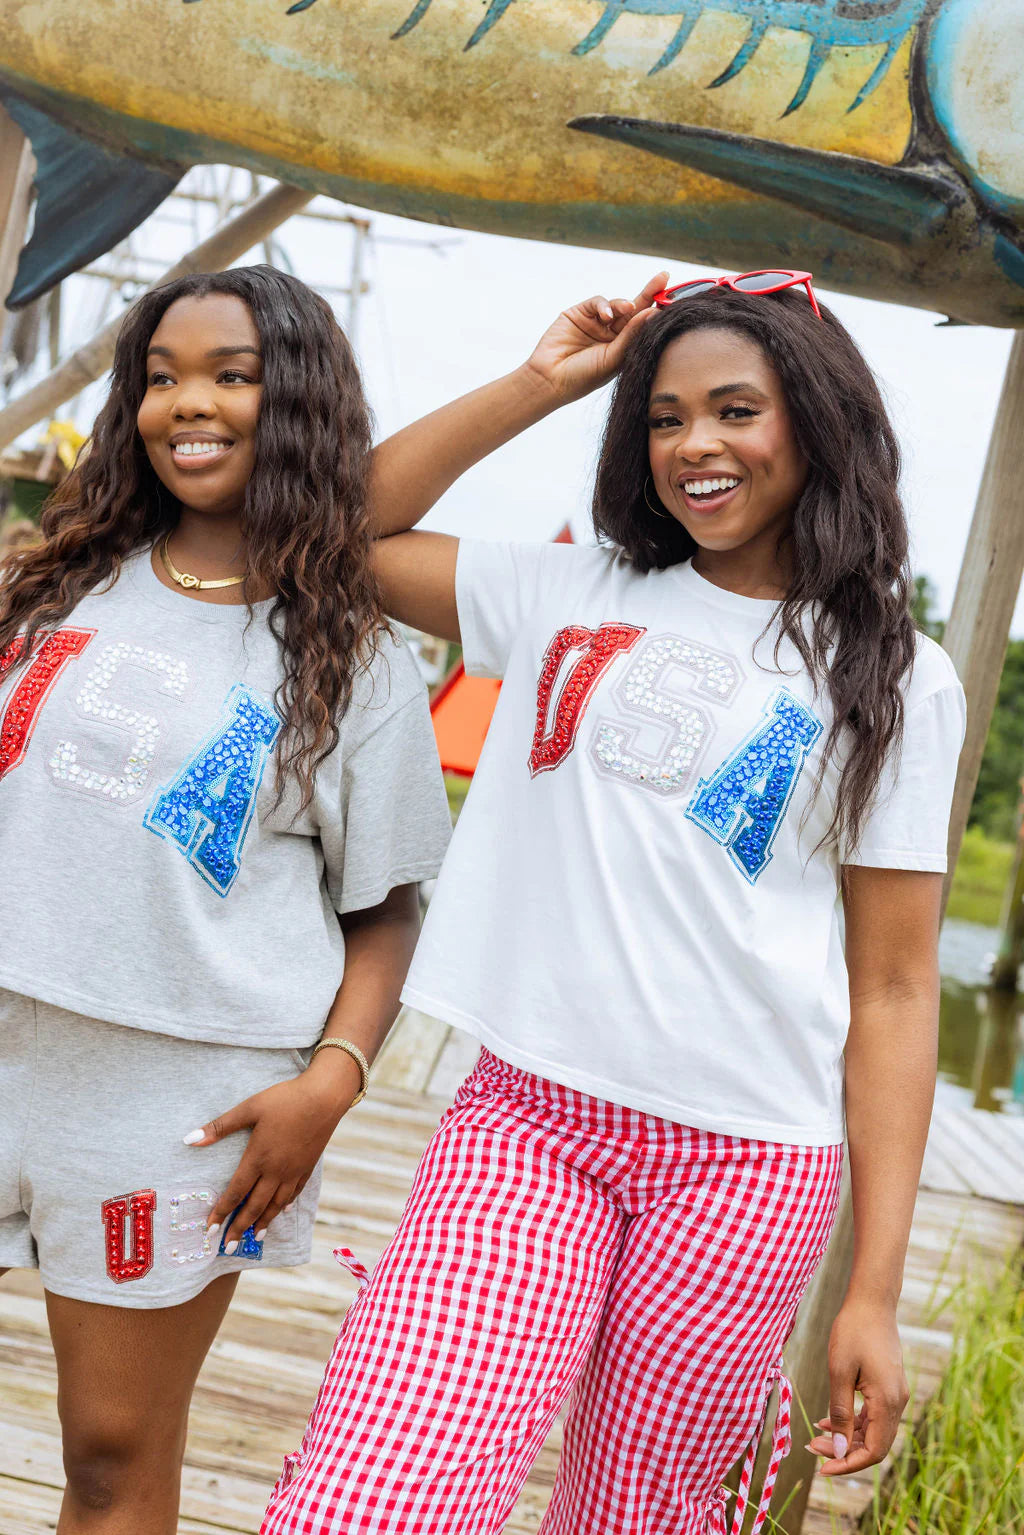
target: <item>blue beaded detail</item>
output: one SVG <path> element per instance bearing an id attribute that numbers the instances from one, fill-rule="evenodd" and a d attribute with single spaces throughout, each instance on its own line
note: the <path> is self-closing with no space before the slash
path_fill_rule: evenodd
<path id="1" fill-rule="evenodd" d="M 701 779 L 684 814 L 730 852 L 730 857 L 751 884 L 755 883 L 771 859 L 771 846 L 781 825 L 806 757 L 824 729 L 814 714 L 785 688 L 781 688 L 765 708 L 765 718 L 710 778 Z"/>
<path id="2" fill-rule="evenodd" d="M 245 1230 L 237 1248 L 232 1256 L 236 1258 L 246 1258 L 261 1262 L 263 1256 L 264 1242 L 256 1240 L 255 1226 L 250 1225 Z M 227 1256 L 225 1243 L 231 1224 L 241 1207 L 239 1204 L 231 1213 L 224 1222 L 224 1230 L 218 1250 L 218 1256 Z"/>
<path id="3" fill-rule="evenodd" d="M 229 693 L 226 706 L 227 718 L 184 766 L 174 781 L 158 791 L 142 823 L 156 834 L 176 843 L 194 869 L 222 897 L 226 896 L 239 872 L 241 850 L 254 811 L 257 795 L 269 755 L 282 726 L 270 702 L 239 683 Z"/>

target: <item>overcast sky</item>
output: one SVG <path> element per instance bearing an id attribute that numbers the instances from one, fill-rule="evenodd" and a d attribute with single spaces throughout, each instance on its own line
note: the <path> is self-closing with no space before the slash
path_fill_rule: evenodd
<path id="1" fill-rule="evenodd" d="M 374 228 L 364 267 L 371 291 L 359 303 L 357 348 L 381 435 L 519 363 L 561 308 L 593 293 L 631 297 L 664 262 L 646 258 L 440 229 L 387 216 L 371 215 Z M 906 457 L 904 486 L 911 522 L 914 570 L 935 583 L 939 616 L 948 616 L 1012 336 L 1007 330 L 941 326 L 932 313 L 828 294 L 826 299 L 851 331 L 882 383 Z M 548 539 L 568 519 L 578 539 L 588 538 L 588 502 L 605 399 L 604 392 L 560 411 L 479 466 L 451 490 L 425 524 L 452 532 L 498 538 Z M 315 286 L 347 285 L 352 245 L 349 228 L 296 218 L 278 234 L 295 273 Z M 88 338 L 91 299 L 99 285 L 80 281 L 67 310 L 76 342 Z M 171 260 L 191 242 L 180 230 L 158 220 L 146 245 Z M 95 397 L 93 390 L 83 401 L 80 423 L 87 428 Z M 672 281 L 705 270 L 674 264 Z M 1024 636 L 1024 601 L 1016 612 L 1013 633 Z M 343 322 L 348 300 L 329 293 Z"/>

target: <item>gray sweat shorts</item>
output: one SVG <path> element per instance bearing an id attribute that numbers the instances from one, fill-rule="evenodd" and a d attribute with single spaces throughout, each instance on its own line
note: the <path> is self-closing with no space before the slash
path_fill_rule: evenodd
<path id="1" fill-rule="evenodd" d="M 301 1264 L 309 1260 L 322 1169 L 318 1166 L 290 1212 L 278 1214 L 261 1245 L 249 1236 L 230 1258 L 204 1235 L 209 1211 L 231 1178 L 245 1149 L 247 1132 L 239 1132 L 210 1147 L 185 1147 L 182 1137 L 259 1090 L 295 1077 L 306 1066 L 308 1052 L 195 1042 L 91 1019 L 0 988 L 0 1268 L 39 1268 L 45 1289 L 69 1298 L 144 1310 L 188 1301 L 222 1273 Z"/>

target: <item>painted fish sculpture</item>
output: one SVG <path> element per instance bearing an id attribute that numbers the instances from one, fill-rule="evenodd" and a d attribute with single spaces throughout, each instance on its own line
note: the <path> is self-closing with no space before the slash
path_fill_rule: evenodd
<path id="1" fill-rule="evenodd" d="M 22 305 L 115 244 L 153 210 L 191 164 L 233 163 L 364 207 L 449 225 L 743 269 L 780 265 L 812 269 L 824 287 L 929 309 L 963 322 L 1024 327 L 1024 0 L 483 0 L 216 0 L 0 0 L 0 99 L 31 139 L 38 163 L 36 220 L 8 304 Z"/>

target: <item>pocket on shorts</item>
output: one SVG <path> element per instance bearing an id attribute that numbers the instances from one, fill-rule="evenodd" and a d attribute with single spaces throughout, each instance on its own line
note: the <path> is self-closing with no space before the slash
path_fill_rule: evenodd
<path id="1" fill-rule="evenodd" d="M 300 1049 L 286 1049 L 285 1053 L 295 1068 L 297 1074 L 304 1072 L 310 1062 L 315 1046 L 311 1046 Z"/>

